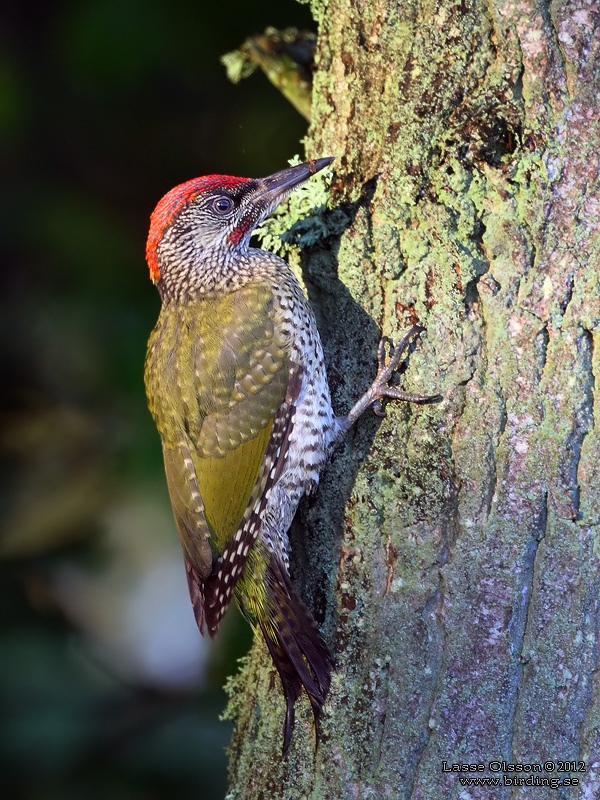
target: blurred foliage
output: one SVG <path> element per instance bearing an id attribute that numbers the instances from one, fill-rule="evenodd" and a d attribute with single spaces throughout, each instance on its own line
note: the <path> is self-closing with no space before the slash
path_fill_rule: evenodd
<path id="1" fill-rule="evenodd" d="M 154 626 L 168 632 L 173 628 L 169 564 L 178 545 L 164 481 L 159 441 L 145 404 L 142 374 L 146 340 L 158 314 L 158 297 L 147 276 L 143 255 L 149 215 L 161 195 L 175 184 L 209 172 L 262 176 L 283 167 L 305 133 L 306 121 L 258 74 L 239 88 L 230 84 L 218 59 L 249 35 L 270 25 L 309 27 L 309 10 L 291 0 L 220 5 L 176 0 L 64 0 L 24 4 L 4 3 L 0 34 L 0 138 L 3 179 L 0 216 L 3 273 L 1 327 L 3 388 L 0 405 L 3 480 L 0 501 L 0 796 L 18 800 L 197 797 L 206 800 L 223 796 L 228 725 L 217 720 L 225 702 L 221 685 L 251 641 L 246 625 L 231 613 L 216 644 L 203 642 L 192 626 L 181 566 L 181 614 L 198 644 L 197 661 L 197 679 L 175 662 L 171 678 L 138 666 L 152 649 L 144 639 Z M 178 656 L 180 645 L 168 638 L 157 639 L 161 658 Z"/>
<path id="2" fill-rule="evenodd" d="M 310 31 L 299 31 L 295 28 L 288 28 L 282 31 L 270 27 L 262 34 L 249 37 L 237 49 L 222 56 L 221 61 L 226 68 L 229 79 L 234 83 L 250 76 L 258 66 L 271 81 L 306 119 L 310 121 L 312 96 L 312 73 L 316 43 L 316 35 Z"/>

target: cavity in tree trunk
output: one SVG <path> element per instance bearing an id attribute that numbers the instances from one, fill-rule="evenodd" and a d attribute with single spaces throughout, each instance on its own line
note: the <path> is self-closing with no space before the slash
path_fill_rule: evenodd
<path id="1" fill-rule="evenodd" d="M 427 329 L 410 356 L 403 380 L 406 390 L 423 394 L 441 392 L 444 400 L 436 405 L 387 404 L 387 419 L 364 415 L 323 475 L 318 495 L 304 503 L 292 532 L 292 575 L 315 611 L 338 663 L 323 720 L 323 733 L 317 752 L 308 701 L 297 709 L 297 726 L 288 758 L 281 758 L 284 707 L 279 681 L 261 642 L 256 643 L 232 689 L 231 711 L 238 717 L 230 755 L 230 798 L 595 798 L 600 796 L 600 715 L 598 694 L 600 290 L 599 262 L 600 12 L 595 2 L 399 2 L 397 0 L 312 0 L 319 29 L 311 125 L 306 156 L 336 156 L 331 209 L 324 218 L 332 234 L 300 255 L 304 278 L 327 349 L 328 369 L 336 409 L 343 414 L 369 384 L 375 372 L 375 352 L 380 333 L 398 339 L 414 323 Z M 559 788 L 504 784 L 501 772 L 490 773 L 490 761 L 542 766 L 548 760 L 584 762 L 584 771 L 508 773 L 509 778 L 578 779 L 579 786 Z M 500 787 L 461 788 L 458 774 L 443 771 L 443 763 L 484 764 L 484 776 L 500 776 Z"/>

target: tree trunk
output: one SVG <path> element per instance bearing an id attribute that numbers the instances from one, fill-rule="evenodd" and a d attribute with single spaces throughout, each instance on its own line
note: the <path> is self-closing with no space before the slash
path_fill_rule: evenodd
<path id="1" fill-rule="evenodd" d="M 232 689 L 231 711 L 238 719 L 231 751 L 229 798 L 415 798 L 600 798 L 600 704 L 598 662 L 600 471 L 599 127 L 600 12 L 594 0 L 563 2 L 312 0 L 319 33 L 308 156 L 336 155 L 329 239 L 302 253 L 304 277 L 322 331 L 335 407 L 343 414 L 372 380 L 379 332 L 396 339 L 416 322 L 427 329 L 410 354 L 403 385 L 410 392 L 443 394 L 442 402 L 430 405 L 388 404 L 384 421 L 367 412 L 324 472 L 318 494 L 302 506 L 292 536 L 292 574 L 323 627 L 337 662 L 317 752 L 308 701 L 300 705 L 289 757 L 280 756 L 284 704 L 279 681 L 261 643 L 256 643 Z M 499 788 L 463 787 L 447 762 L 484 765 L 470 777 L 497 777 Z M 571 787 L 509 784 L 508 780 L 560 781 L 578 779 Z M 532 765 L 531 771 L 492 771 L 489 762 Z M 576 772 L 559 772 L 559 761 L 576 761 Z"/>

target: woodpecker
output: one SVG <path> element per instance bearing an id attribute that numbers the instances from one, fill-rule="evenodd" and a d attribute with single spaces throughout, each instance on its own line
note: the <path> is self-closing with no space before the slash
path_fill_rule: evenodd
<path id="1" fill-rule="evenodd" d="M 288 531 L 300 499 L 316 487 L 321 469 L 334 445 L 368 406 L 381 413 L 380 400 L 385 397 L 419 402 L 430 399 L 405 393 L 388 384 L 418 326 L 409 331 L 388 360 L 383 339 L 378 350 L 379 368 L 375 381 L 346 417 L 334 417 L 326 375 L 322 347 L 313 312 L 289 265 L 275 254 L 248 246 L 253 229 L 295 188 L 332 162 L 333 158 L 319 158 L 258 179 L 211 175 L 190 180 L 168 191 L 152 214 L 146 254 L 151 277 L 158 289 L 162 303 L 159 318 L 149 340 L 145 368 L 147 400 L 161 438 L 168 489 L 183 550 L 191 601 L 199 631 L 214 637 L 234 593 L 245 618 L 262 633 L 281 680 L 287 706 L 283 740 L 284 754 L 288 749 L 293 728 L 295 704 L 304 686 L 311 704 L 317 730 L 333 667 L 333 658 L 311 614 L 294 589 L 288 571 Z"/>

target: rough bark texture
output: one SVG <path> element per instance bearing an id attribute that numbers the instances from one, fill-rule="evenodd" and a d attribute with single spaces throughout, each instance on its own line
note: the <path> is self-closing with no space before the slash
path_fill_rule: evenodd
<path id="1" fill-rule="evenodd" d="M 233 687 L 232 710 L 238 721 L 231 752 L 229 798 L 521 798 L 600 798 L 600 704 L 598 661 L 600 478 L 600 291 L 599 284 L 600 12 L 595 0 L 568 2 L 313 0 L 319 36 L 309 156 L 336 155 L 335 205 L 343 230 L 303 255 L 304 277 L 318 317 L 327 352 L 335 406 L 343 413 L 372 379 L 378 331 L 395 338 L 417 321 L 428 329 L 411 354 L 403 385 L 412 392 L 443 394 L 443 402 L 429 406 L 390 405 L 384 422 L 366 414 L 325 472 L 318 495 L 303 506 L 292 537 L 294 575 L 323 625 L 338 664 L 324 718 L 322 739 L 316 754 L 309 703 L 300 706 L 291 753 L 281 758 L 283 706 L 278 678 L 258 642 Z M 539 765 L 549 760 L 585 761 L 577 787 L 503 786 L 463 788 L 456 773 L 443 772 L 442 761 L 488 764 L 492 760 Z M 543 772 L 517 776 L 562 779 L 569 775 Z"/>

